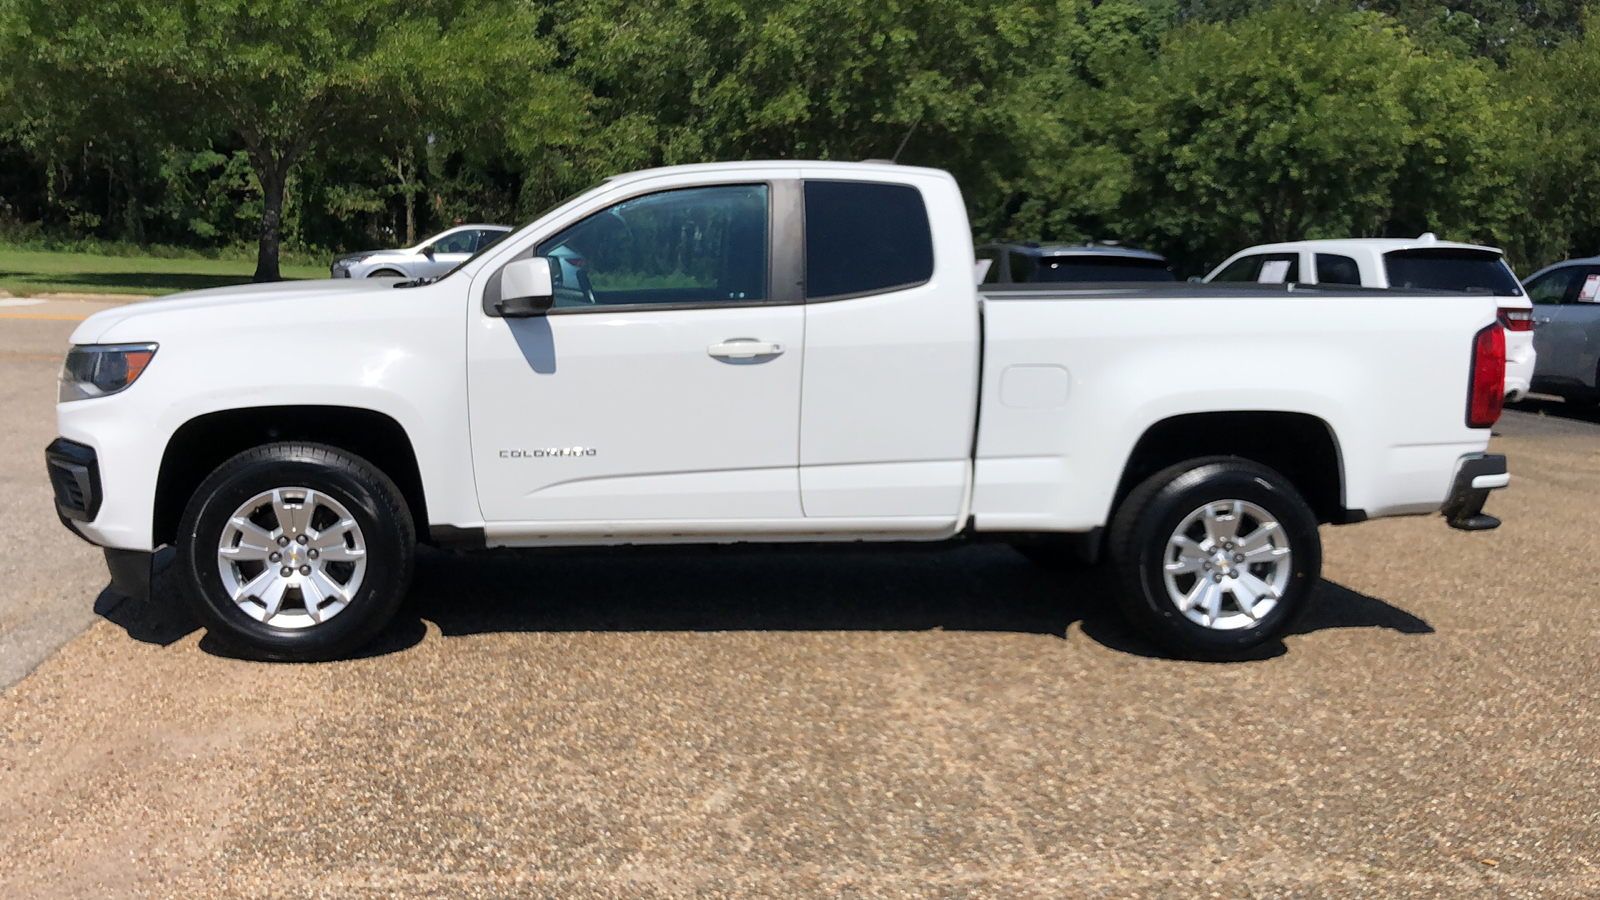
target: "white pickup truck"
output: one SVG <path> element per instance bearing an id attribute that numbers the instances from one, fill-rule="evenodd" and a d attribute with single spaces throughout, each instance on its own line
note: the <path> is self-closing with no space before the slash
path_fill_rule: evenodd
<path id="1" fill-rule="evenodd" d="M 1504 457 L 1485 453 L 1502 398 L 1504 337 L 1494 297 L 1312 288 L 1286 302 L 1286 285 L 1017 286 L 979 292 L 963 199 L 948 173 L 886 164 L 751 162 L 664 168 L 612 178 L 499 241 L 438 281 L 334 280 L 208 290 L 96 313 L 75 332 L 60 384 L 59 435 L 46 452 L 62 522 L 105 550 L 115 588 L 147 593 L 153 550 L 175 546 L 176 581 L 210 630 L 266 658 L 309 659 L 348 654 L 383 628 L 405 596 L 417 541 L 458 549 L 659 542 L 1009 540 L 1033 556 L 1110 558 L 1128 617 L 1169 652 L 1203 658 L 1235 658 L 1283 635 L 1303 612 L 1320 569 L 1319 524 L 1441 512 L 1459 529 L 1494 527 L 1482 504 L 1508 477 Z"/>

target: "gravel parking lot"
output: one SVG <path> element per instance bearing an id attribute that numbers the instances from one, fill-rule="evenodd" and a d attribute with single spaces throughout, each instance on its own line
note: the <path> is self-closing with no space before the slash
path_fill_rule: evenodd
<path id="1" fill-rule="evenodd" d="M 1600 418 L 1535 403 L 1503 419 L 1496 449 L 1510 455 L 1514 484 L 1490 503 L 1507 524 L 1494 533 L 1459 534 L 1432 517 L 1324 529 L 1327 580 L 1312 621 L 1268 659 L 1232 665 L 1163 660 L 1114 618 L 1101 576 L 1045 573 L 1004 546 L 588 551 L 515 559 L 423 555 L 410 608 L 365 659 L 321 665 L 270 665 L 232 658 L 201 634 L 160 585 L 151 603 L 116 602 L 97 555 L 55 523 L 39 453 L 52 434 L 53 375 L 70 320 L 0 318 L 0 469 L 5 581 L 0 586 L 0 685 L 0 771 L 0 897 L 561 897 L 1592 896 L 1600 894 L 1600 730 L 1593 717 L 1600 675 Z"/>

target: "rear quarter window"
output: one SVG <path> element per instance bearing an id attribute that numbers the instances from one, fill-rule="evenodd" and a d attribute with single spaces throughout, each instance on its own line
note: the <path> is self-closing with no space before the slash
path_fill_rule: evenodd
<path id="1" fill-rule="evenodd" d="M 840 181 L 809 181 L 805 182 L 806 292 L 807 299 L 833 298 L 883 292 L 915 286 L 930 280 L 933 270 L 933 246 L 928 216 L 920 191 L 909 185 Z"/>
<path id="2" fill-rule="evenodd" d="M 1454 249 L 1413 249 L 1389 252 L 1384 257 L 1389 287 L 1491 294 L 1497 296 L 1520 296 L 1522 292 L 1519 283 L 1499 254 L 1485 251 Z"/>
<path id="3" fill-rule="evenodd" d="M 1359 266 L 1355 259 L 1341 255 L 1318 253 L 1315 257 L 1317 279 L 1320 284 L 1328 284 L 1361 285 Z"/>

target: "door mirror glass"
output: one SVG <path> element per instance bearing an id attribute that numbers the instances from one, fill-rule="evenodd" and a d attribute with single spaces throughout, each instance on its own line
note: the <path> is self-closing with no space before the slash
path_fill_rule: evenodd
<path id="1" fill-rule="evenodd" d="M 494 312 L 503 318 L 522 318 L 543 315 L 553 304 L 553 291 L 550 261 L 542 256 L 528 259 L 520 259 L 507 264 L 501 272 L 500 287 L 502 299 L 494 304 Z"/>

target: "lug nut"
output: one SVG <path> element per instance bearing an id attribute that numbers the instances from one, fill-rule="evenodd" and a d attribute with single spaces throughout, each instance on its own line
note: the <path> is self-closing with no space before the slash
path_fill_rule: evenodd
<path id="1" fill-rule="evenodd" d="M 276 562 L 281 559 L 281 554 L 275 552 L 269 553 L 269 561 Z"/>
<path id="2" fill-rule="evenodd" d="M 287 577 L 291 575 L 293 571 L 290 567 L 284 566 L 280 572 L 281 576 Z"/>
<path id="3" fill-rule="evenodd" d="M 300 534 L 296 539 L 297 542 L 302 545 L 308 543 L 308 537 L 304 534 Z"/>
<path id="4" fill-rule="evenodd" d="M 309 558 L 314 559 L 318 558 L 319 554 L 319 551 L 315 549 L 310 549 L 307 554 Z"/>
<path id="5" fill-rule="evenodd" d="M 310 565 L 302 565 L 299 570 L 301 575 L 309 575 L 311 571 Z"/>
<path id="6" fill-rule="evenodd" d="M 1204 570 L 1208 571 L 1212 569 L 1212 565 L 1209 561 L 1202 564 Z"/>
<path id="7" fill-rule="evenodd" d="M 280 536 L 277 540 L 278 546 L 286 546 L 289 542 L 289 538 L 286 536 Z"/>
<path id="8" fill-rule="evenodd" d="M 1235 554 L 1234 561 L 1238 563 L 1242 563 L 1246 560 L 1243 554 Z"/>

